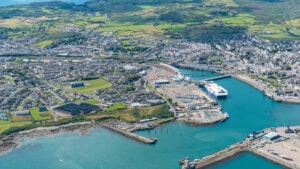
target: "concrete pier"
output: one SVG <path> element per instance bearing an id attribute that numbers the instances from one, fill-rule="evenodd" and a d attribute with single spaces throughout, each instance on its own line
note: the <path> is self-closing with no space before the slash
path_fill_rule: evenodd
<path id="1" fill-rule="evenodd" d="M 135 134 L 127 131 L 125 130 L 119 129 L 109 125 L 104 124 L 101 126 L 110 130 L 118 133 L 127 137 L 135 140 L 145 144 L 154 144 L 158 141 L 155 139 L 151 139 L 141 136 Z"/>

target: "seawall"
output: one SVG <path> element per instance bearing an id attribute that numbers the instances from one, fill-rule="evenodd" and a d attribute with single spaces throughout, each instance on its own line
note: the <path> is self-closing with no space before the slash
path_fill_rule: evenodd
<path id="1" fill-rule="evenodd" d="M 232 77 L 245 83 L 246 83 L 251 86 L 264 93 L 266 96 L 275 101 L 288 103 L 299 104 L 300 104 L 300 99 L 290 99 L 284 98 L 277 96 L 275 96 L 271 93 L 266 91 L 261 85 L 257 84 L 254 80 L 250 79 L 248 78 L 250 77 L 246 77 L 242 75 L 236 74 L 232 74 L 231 77 Z"/>
<path id="2" fill-rule="evenodd" d="M 297 168 L 288 163 L 283 160 L 279 160 L 272 156 L 272 155 L 257 151 L 257 150 L 251 148 L 249 149 L 248 150 L 248 151 L 267 160 L 277 164 L 286 168 L 287 169 L 300 169 L 298 168 Z"/>

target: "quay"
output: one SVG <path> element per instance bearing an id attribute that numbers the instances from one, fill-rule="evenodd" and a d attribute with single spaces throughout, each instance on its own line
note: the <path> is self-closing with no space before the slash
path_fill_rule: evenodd
<path id="1" fill-rule="evenodd" d="M 172 63 L 171 65 L 175 67 L 188 69 L 197 70 L 203 71 L 218 72 L 223 68 L 219 66 L 209 66 L 205 64 L 199 65 L 200 64 L 195 65 L 197 64 L 191 65 L 190 63 L 189 65 L 185 64 L 180 64 Z"/>
<path id="2" fill-rule="evenodd" d="M 106 124 L 104 124 L 101 126 L 115 132 L 127 137 L 135 140 L 142 143 L 147 144 L 155 144 L 157 141 L 157 139 L 153 138 L 150 139 L 142 136 L 140 136 L 131 132 L 117 128 Z"/>
<path id="3" fill-rule="evenodd" d="M 212 125 L 225 120 L 229 117 L 227 113 L 222 113 L 222 108 L 217 102 L 213 96 L 204 91 L 199 89 L 199 85 L 194 81 L 190 80 L 190 78 L 183 76 L 177 68 L 167 64 L 159 63 L 151 66 L 147 71 L 147 75 L 143 77 L 152 87 L 150 88 L 164 98 L 171 108 L 174 113 L 174 117 L 176 117 L 178 121 L 183 121 L 188 124 L 195 125 Z M 218 93 L 219 96 L 223 93 Z"/>
<path id="4" fill-rule="evenodd" d="M 189 161 L 189 158 L 187 157 L 180 161 L 181 169 L 201 169 L 209 167 L 233 158 L 243 153 L 247 152 L 252 153 L 284 167 L 290 169 L 300 169 L 300 157 L 299 153 L 300 149 L 300 136 L 299 138 L 300 130 L 300 126 L 294 126 L 293 128 L 287 127 L 283 127 L 266 129 L 262 131 L 258 132 L 253 132 L 253 134 L 249 134 L 247 138 L 243 141 L 232 145 L 222 150 L 202 158 L 193 161 Z"/>

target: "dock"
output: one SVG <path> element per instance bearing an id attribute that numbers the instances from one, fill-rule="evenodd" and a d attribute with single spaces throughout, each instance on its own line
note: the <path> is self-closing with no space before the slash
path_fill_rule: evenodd
<path id="1" fill-rule="evenodd" d="M 142 143 L 147 144 L 155 144 L 157 141 L 157 139 L 151 139 L 141 136 L 138 135 L 127 131 L 125 130 L 120 129 L 106 124 L 104 124 L 101 126 L 115 132 L 127 137 L 135 140 Z"/>

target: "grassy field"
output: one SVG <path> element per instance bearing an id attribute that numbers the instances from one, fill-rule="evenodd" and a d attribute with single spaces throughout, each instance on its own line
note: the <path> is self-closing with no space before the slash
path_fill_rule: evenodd
<path id="1" fill-rule="evenodd" d="M 117 31 L 119 35 L 127 35 L 131 34 L 143 36 L 150 35 L 158 35 L 163 33 L 164 32 L 159 29 L 158 29 L 152 25 L 143 24 L 139 24 L 129 23 L 125 24 L 109 23 L 111 24 L 106 24 L 106 25 L 97 29 L 99 31 L 113 31 L 111 30 Z"/>
<path id="2" fill-rule="evenodd" d="M 77 92 L 86 93 L 91 93 L 97 90 L 108 88 L 109 88 L 113 85 L 111 83 L 102 78 L 98 78 L 100 79 L 93 80 L 83 81 L 83 82 L 88 85 L 85 86 L 72 89 Z"/>
<path id="3" fill-rule="evenodd" d="M 127 122 L 134 122 L 138 121 L 142 119 L 155 117 L 160 118 L 168 118 L 173 116 L 173 113 L 168 111 L 168 107 L 169 108 L 167 104 L 162 104 L 162 105 L 146 107 L 136 108 L 130 108 L 120 109 L 108 111 L 101 112 L 97 114 L 88 115 L 87 118 L 87 119 L 91 119 L 95 120 L 96 119 L 112 117 L 120 119 Z M 115 106 L 114 108 L 121 107 L 119 106 Z"/>
<path id="4" fill-rule="evenodd" d="M 23 126 L 27 124 L 28 124 L 32 123 L 27 121 L 25 122 L 18 122 L 4 121 L 0 121 L 0 133 L 1 133 L 6 130 L 10 128 L 10 127 L 14 127 Z"/>
<path id="5" fill-rule="evenodd" d="M 67 44 L 72 42 L 85 41 L 89 41 L 79 33 L 61 31 L 61 27 L 69 26 L 83 28 L 87 28 L 102 32 L 111 31 L 116 31 L 115 36 L 123 36 L 132 35 L 136 38 L 145 37 L 174 38 L 172 39 L 183 38 L 190 40 L 207 40 L 211 39 L 211 35 L 221 38 L 230 36 L 233 34 L 244 33 L 248 30 L 253 32 L 262 37 L 273 40 L 289 40 L 300 39 L 300 28 L 299 24 L 300 14 L 299 10 L 300 6 L 300 0 L 184 0 L 180 1 L 176 0 L 161 0 L 157 1 L 151 0 L 136 1 L 132 0 L 114 0 L 109 3 L 101 3 L 97 0 L 92 0 L 83 5 L 67 4 L 61 2 L 43 3 L 43 5 L 24 5 L 0 8 L 0 32 L 5 36 L 17 38 L 32 36 L 37 39 L 33 44 L 41 48 L 47 47 L 51 48 L 61 44 Z M 130 41 L 121 41 L 122 45 L 127 47 Z M 270 31 L 270 34 L 264 34 Z"/>
<path id="6" fill-rule="evenodd" d="M 233 1 L 235 0 L 204 0 L 204 4 L 207 6 L 218 6 L 233 7 L 238 7 L 238 5 Z"/>
<path id="7" fill-rule="evenodd" d="M 100 103 L 99 100 L 93 99 L 90 99 L 83 101 L 88 104 L 91 104 L 96 105 Z"/>
<path id="8" fill-rule="evenodd" d="M 48 120 L 52 119 L 51 115 L 49 111 L 43 112 L 39 112 L 39 108 L 31 108 L 30 111 L 30 113 L 34 121 L 41 121 Z"/>
<path id="9" fill-rule="evenodd" d="M 0 27 L 12 28 L 23 27 L 27 27 L 31 26 L 30 24 L 25 22 L 20 19 L 0 19 Z"/>
<path id="10" fill-rule="evenodd" d="M 51 45 L 53 42 L 53 40 L 44 40 L 46 41 L 42 41 L 37 44 L 38 47 L 43 48 L 44 48 Z"/>
<path id="11" fill-rule="evenodd" d="M 115 103 L 107 109 L 104 111 L 108 111 L 106 112 L 111 111 L 119 110 L 127 108 L 126 105 L 125 105 L 122 103 Z"/>

